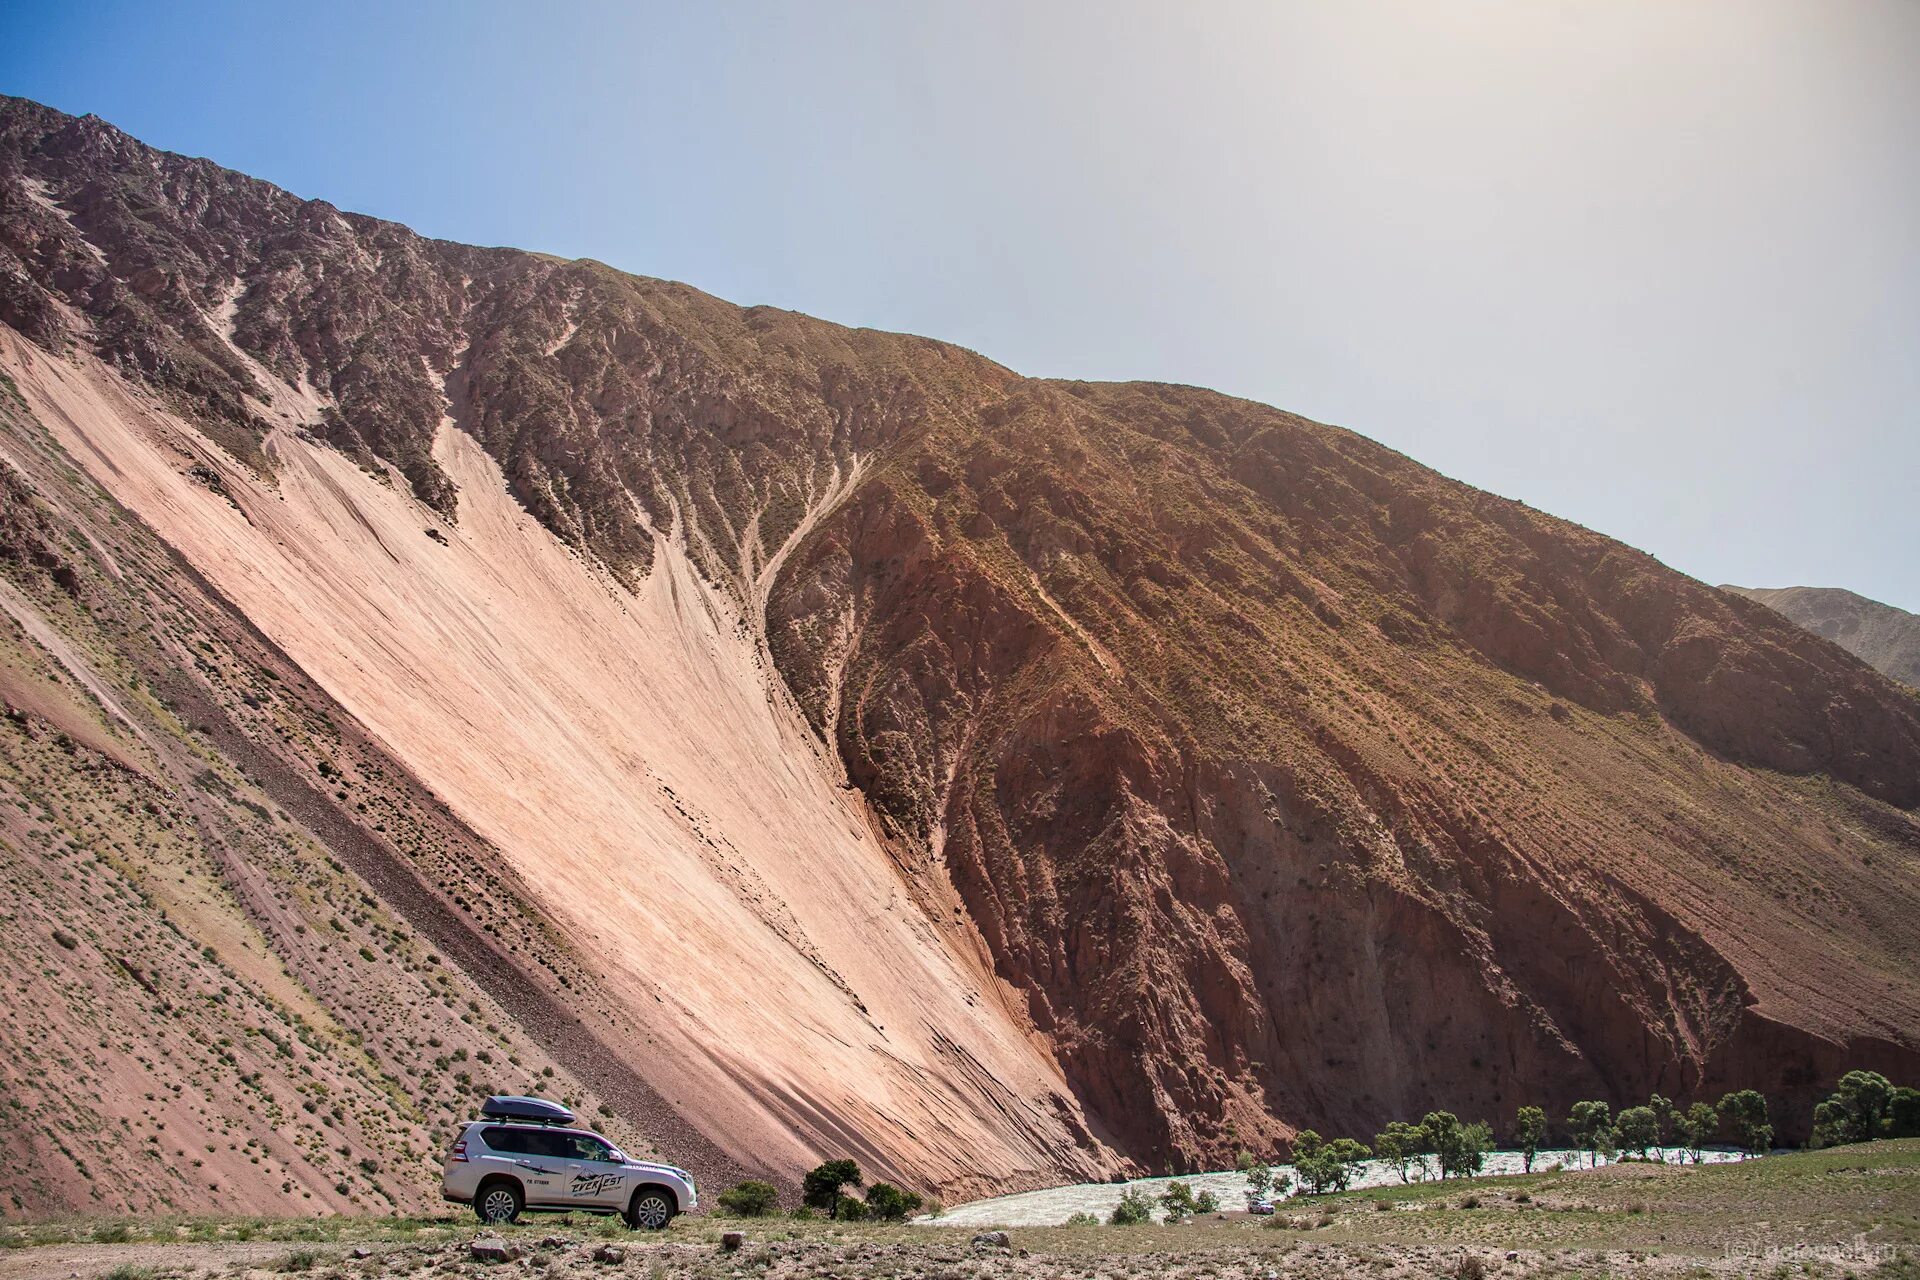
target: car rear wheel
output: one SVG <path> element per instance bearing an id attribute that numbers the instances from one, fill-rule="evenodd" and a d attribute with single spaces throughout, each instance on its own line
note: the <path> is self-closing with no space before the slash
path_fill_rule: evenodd
<path id="1" fill-rule="evenodd" d="M 514 1222 L 523 1210 L 524 1202 L 520 1189 L 510 1180 L 501 1179 L 485 1183 L 476 1193 L 473 1203 L 475 1214 L 482 1222 L 491 1225 L 502 1225 Z"/>
<path id="2" fill-rule="evenodd" d="M 644 1187 L 635 1192 L 625 1216 L 628 1226 L 635 1230 L 661 1230 L 666 1228 L 676 1213 L 677 1207 L 671 1194 L 663 1189 L 655 1187 Z"/>

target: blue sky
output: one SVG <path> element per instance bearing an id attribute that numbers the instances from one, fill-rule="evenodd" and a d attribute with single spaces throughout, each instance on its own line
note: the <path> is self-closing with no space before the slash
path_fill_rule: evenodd
<path id="1" fill-rule="evenodd" d="M 1199 382 L 1357 429 L 1448 473 L 1615 535 L 1708 582 L 1841 585 L 1920 611 L 1920 75 L 1920 7 L 1905 0 L 1623 0 L 1167 4 L 1109 3 L 538 5 L 29 4 L 7 0 L 0 90 L 103 117 L 142 138 L 449 239 L 532 248 L 683 280 L 730 299 L 953 339 L 1029 374 Z"/>

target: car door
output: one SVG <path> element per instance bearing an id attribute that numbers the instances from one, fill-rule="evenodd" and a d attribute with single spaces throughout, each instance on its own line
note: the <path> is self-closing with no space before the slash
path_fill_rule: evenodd
<path id="1" fill-rule="evenodd" d="M 539 1129 L 503 1128 L 489 1131 L 485 1137 L 488 1144 L 503 1160 L 511 1162 L 508 1171 L 522 1181 L 527 1204 L 544 1205 L 565 1201 L 564 1159 L 555 1134 Z"/>
<path id="2" fill-rule="evenodd" d="M 565 1174 L 562 1189 L 566 1202 L 594 1208 L 625 1208 L 625 1189 L 622 1166 L 613 1147 L 593 1135 L 571 1132 L 559 1132 L 552 1136 L 561 1140 L 565 1157 Z"/>

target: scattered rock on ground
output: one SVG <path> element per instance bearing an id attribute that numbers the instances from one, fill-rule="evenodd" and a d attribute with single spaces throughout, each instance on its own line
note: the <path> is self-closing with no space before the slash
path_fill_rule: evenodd
<path id="1" fill-rule="evenodd" d="M 481 1236 L 472 1240 L 468 1247 L 469 1256 L 476 1261 L 491 1263 L 496 1263 L 512 1261 L 518 1256 L 518 1250 L 498 1236 Z"/>

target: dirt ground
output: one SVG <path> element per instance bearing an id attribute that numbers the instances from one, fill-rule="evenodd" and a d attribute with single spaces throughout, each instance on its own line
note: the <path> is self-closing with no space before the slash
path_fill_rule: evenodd
<path id="1" fill-rule="evenodd" d="M 1074 1280 L 1314 1280 L 1338 1276 L 1521 1280 L 1525 1277 L 1873 1277 L 1877 1280 L 1920 1280 L 1920 1139 L 1697 1167 L 1638 1165 L 1372 1189 L 1285 1203 L 1273 1218 L 1217 1214 L 1178 1224 L 1014 1228 L 1001 1234 L 935 1226 L 833 1223 L 820 1220 L 685 1218 L 660 1234 L 632 1234 L 615 1220 L 539 1217 L 497 1232 L 482 1231 L 470 1218 L 85 1221 L 0 1225 L 0 1279 L 175 1280 L 304 1275 L 341 1280 L 412 1276 L 644 1277 L 648 1280 L 995 1280 L 999 1277 Z M 726 1232 L 745 1237 L 729 1248 Z"/>
<path id="2" fill-rule="evenodd" d="M 824 1280 L 986 1280 L 1000 1277 L 1120 1280 L 1132 1278 L 1302 1280 L 1359 1275 L 1395 1280 L 1402 1277 L 1801 1276 L 1913 1277 L 1915 1256 L 1872 1246 L 1828 1253 L 1791 1249 L 1710 1256 L 1637 1250 L 1522 1250 L 1434 1245 L 1317 1243 L 1277 1233 L 1187 1231 L 1184 1241 L 1168 1240 L 1163 1233 L 1102 1229 L 1113 1249 L 1069 1238 L 1061 1229 L 1010 1232 L 1008 1246 L 973 1242 L 972 1232 L 900 1228 L 883 1233 L 761 1232 L 748 1227 L 743 1247 L 731 1252 L 718 1242 L 718 1230 L 674 1231 L 662 1239 L 609 1241 L 574 1232 L 513 1232 L 494 1238 L 511 1256 L 505 1261 L 482 1261 L 474 1252 L 475 1237 L 430 1244 L 382 1244 L 238 1242 L 54 1246 L 0 1255 L 0 1278 L 66 1277 L 70 1280 L 144 1280 L 245 1277 L 253 1280 L 295 1274 L 326 1278 L 424 1276 L 644 1276 L 651 1280 L 726 1280 L 746 1276 L 785 1280 L 820 1277 Z"/>

